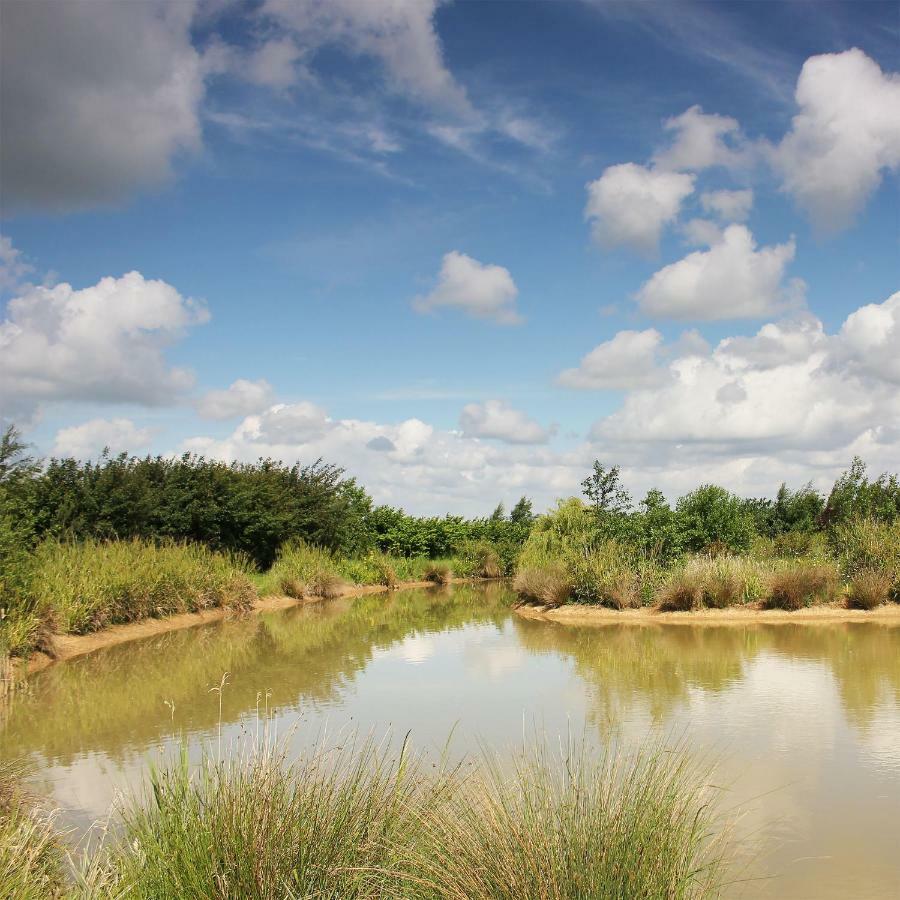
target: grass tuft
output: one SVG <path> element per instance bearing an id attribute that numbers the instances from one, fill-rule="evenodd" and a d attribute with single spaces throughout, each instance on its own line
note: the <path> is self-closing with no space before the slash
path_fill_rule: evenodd
<path id="1" fill-rule="evenodd" d="M 571 599 L 573 592 L 573 584 L 562 568 L 557 566 L 521 568 L 516 574 L 513 585 L 515 590 L 524 602 L 536 603 L 553 607 L 559 606 Z"/>
<path id="2" fill-rule="evenodd" d="M 677 570 L 665 581 L 656 594 L 656 606 L 662 612 L 681 611 L 690 611 L 700 607 L 703 597 L 702 583 L 696 573 L 685 570 Z"/>
<path id="3" fill-rule="evenodd" d="M 424 579 L 433 583 L 441 585 L 449 584 L 452 579 L 452 571 L 449 564 L 440 561 L 436 561 L 429 564 L 424 571 Z"/>
<path id="4" fill-rule="evenodd" d="M 724 842 L 714 834 L 716 823 L 705 784 L 707 775 L 681 752 L 651 751 L 596 759 L 577 746 L 551 751 L 544 744 L 506 763 L 489 757 L 452 768 L 430 766 L 405 748 L 396 756 L 368 742 L 356 747 L 350 740 L 341 748 L 320 747 L 291 764 L 277 751 L 265 749 L 191 769 L 184 754 L 181 764 L 152 774 L 148 793 L 124 806 L 124 832 L 108 853 L 94 881 L 105 886 L 99 897 L 163 898 L 285 897 L 508 900 L 524 897 L 643 897 L 688 898 L 714 896 L 722 879 Z"/>
<path id="5" fill-rule="evenodd" d="M 875 569 L 863 569 L 855 574 L 851 579 L 848 591 L 847 602 L 848 607 L 857 609 L 870 610 L 890 600 L 892 586 L 890 577 L 883 572 Z"/>
<path id="6" fill-rule="evenodd" d="M 805 565 L 795 564 L 790 567 L 774 573 L 771 577 L 768 595 L 765 600 L 766 607 L 795 611 L 817 603 L 826 603 L 837 599 L 840 591 L 840 579 L 835 566 L 822 562 Z"/>

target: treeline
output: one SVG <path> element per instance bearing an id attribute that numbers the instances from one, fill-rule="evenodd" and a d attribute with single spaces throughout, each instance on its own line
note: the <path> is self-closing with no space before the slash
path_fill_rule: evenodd
<path id="1" fill-rule="evenodd" d="M 511 556 L 527 535 L 531 517 L 531 503 L 524 497 L 507 518 L 499 508 L 491 517 L 469 520 L 456 516 L 418 518 L 389 507 L 377 507 L 355 479 L 346 477 L 343 469 L 320 460 L 302 467 L 264 458 L 253 464 L 225 463 L 189 454 L 176 458 L 103 455 L 97 462 L 53 458 L 43 465 L 28 457 L 16 430 L 10 427 L 0 440 L 0 515 L 7 519 L 6 534 L 19 551 L 43 539 L 187 541 L 201 543 L 213 550 L 243 554 L 263 571 L 272 565 L 281 546 L 302 541 L 348 558 L 374 550 L 401 556 L 452 557 L 466 542 L 488 540 Z"/>
<path id="2" fill-rule="evenodd" d="M 590 475 L 582 483 L 583 492 L 593 513 L 591 528 L 597 539 L 616 539 L 662 561 L 670 561 L 687 552 L 747 552 L 756 537 L 771 540 L 777 552 L 806 552 L 815 534 L 828 533 L 849 522 L 862 521 L 889 524 L 900 519 L 900 480 L 896 474 L 884 473 L 873 479 L 868 478 L 866 464 L 857 456 L 848 470 L 841 474 L 827 494 L 819 493 L 810 483 L 793 492 L 783 483 L 774 498 L 743 498 L 717 485 L 702 485 L 670 504 L 659 490 L 652 490 L 636 505 L 621 482 L 619 466 L 607 468 L 596 461 Z"/>

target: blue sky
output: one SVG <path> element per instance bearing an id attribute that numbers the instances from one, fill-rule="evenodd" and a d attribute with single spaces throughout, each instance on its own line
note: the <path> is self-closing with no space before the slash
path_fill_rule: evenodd
<path id="1" fill-rule="evenodd" d="M 424 512 L 485 512 L 526 492 L 542 507 L 577 488 L 593 457 L 620 464 L 636 495 L 657 484 L 673 497 L 701 481 L 715 480 L 743 493 L 772 494 L 780 482 L 826 484 L 859 452 L 876 468 L 896 467 L 900 437 L 900 309 L 898 252 L 900 128 L 900 33 L 895 3 L 779 3 L 433 2 L 429 0 L 269 0 L 260 3 L 3 1 L 2 57 L 0 415 L 19 424 L 41 454 L 95 455 L 100 449 L 312 460 L 321 455 L 348 468 L 381 500 Z"/>

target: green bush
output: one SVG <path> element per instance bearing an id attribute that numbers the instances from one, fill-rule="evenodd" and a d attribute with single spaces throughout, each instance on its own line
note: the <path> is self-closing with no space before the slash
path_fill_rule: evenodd
<path id="1" fill-rule="evenodd" d="M 676 509 L 683 548 L 695 552 L 701 552 L 716 544 L 723 544 L 730 552 L 743 552 L 748 550 L 755 531 L 753 517 L 742 500 L 725 489 L 715 485 L 703 485 L 679 500 Z"/>

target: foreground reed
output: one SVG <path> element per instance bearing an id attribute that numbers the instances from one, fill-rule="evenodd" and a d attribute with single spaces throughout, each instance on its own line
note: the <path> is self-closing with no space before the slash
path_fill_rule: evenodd
<path id="1" fill-rule="evenodd" d="M 64 855 L 54 829 L 52 817 L 42 812 L 19 786 L 22 773 L 10 760 L 0 760 L 0 896 L 22 900 L 45 900 L 62 895 L 66 887 L 63 866 Z"/>
<path id="2" fill-rule="evenodd" d="M 723 844 L 714 834 L 715 820 L 700 771 L 682 753 L 646 752 L 630 757 L 593 759 L 583 748 L 534 749 L 505 766 L 496 760 L 434 768 L 405 748 L 395 755 L 368 742 L 354 748 L 352 744 L 341 749 L 321 748 L 292 763 L 269 749 L 217 763 L 209 758 L 193 771 L 186 762 L 152 774 L 147 795 L 125 807 L 123 836 L 90 866 L 84 882 L 92 897 L 268 898 L 492 898 L 695 898 L 715 895 L 723 877 Z"/>

